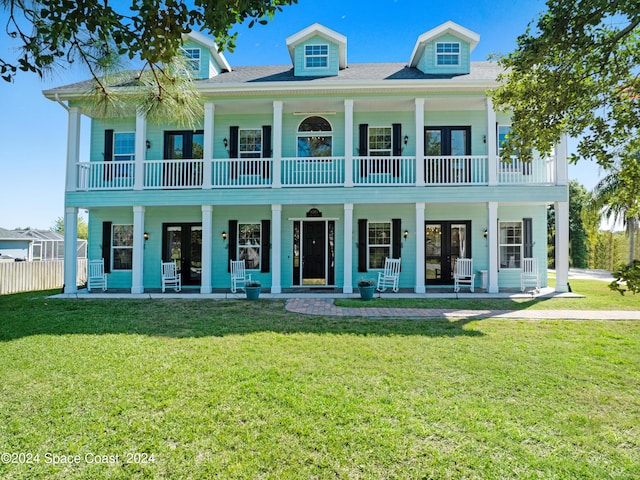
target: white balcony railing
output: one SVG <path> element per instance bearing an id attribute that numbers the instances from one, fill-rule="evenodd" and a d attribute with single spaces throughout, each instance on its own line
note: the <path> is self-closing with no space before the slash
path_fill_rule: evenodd
<path id="1" fill-rule="evenodd" d="M 313 158 L 282 158 L 282 175 L 281 182 L 283 186 L 332 186 L 344 184 L 344 163 L 345 159 L 342 157 L 317 157 Z"/>
<path id="2" fill-rule="evenodd" d="M 484 155 L 466 156 L 389 157 L 385 156 L 352 158 L 349 170 L 344 157 L 296 158 L 283 158 L 276 163 L 270 158 L 213 159 L 209 161 L 199 159 L 177 160 L 145 160 L 142 166 L 143 175 L 139 182 L 135 183 L 135 161 L 117 162 L 86 162 L 78 164 L 77 190 L 92 190 L 157 189 L 249 188 L 338 186 L 349 184 L 356 186 L 401 186 L 424 185 L 429 187 L 460 185 L 489 185 L 488 157 Z M 497 185 L 549 185 L 555 182 L 555 157 L 535 158 L 531 163 L 524 163 L 515 158 L 509 163 L 497 159 Z"/>

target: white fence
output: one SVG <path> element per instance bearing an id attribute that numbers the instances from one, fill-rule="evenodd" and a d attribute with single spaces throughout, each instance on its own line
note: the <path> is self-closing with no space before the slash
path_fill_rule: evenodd
<path id="1" fill-rule="evenodd" d="M 53 261 L 25 262 L 0 262 L 0 294 L 8 294 L 29 291 L 45 290 L 49 289 L 62 288 L 64 281 L 64 260 L 55 260 Z M 78 259 L 77 272 L 77 286 L 86 283 L 87 259 Z"/>

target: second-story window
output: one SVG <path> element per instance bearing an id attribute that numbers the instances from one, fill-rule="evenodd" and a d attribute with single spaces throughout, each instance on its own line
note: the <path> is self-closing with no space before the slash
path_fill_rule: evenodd
<path id="1" fill-rule="evenodd" d="M 316 116 L 311 116 L 302 121 L 298 129 L 297 154 L 298 157 L 328 157 L 332 156 L 332 128 L 330 123 L 322 117 Z"/>
<path id="2" fill-rule="evenodd" d="M 262 129 L 239 129 L 239 147 L 238 152 L 240 158 L 260 158 L 262 150 Z"/>
<path id="3" fill-rule="evenodd" d="M 329 49 L 328 45 L 305 45 L 305 68 L 326 68 L 328 65 L 328 53 Z"/>
<path id="4" fill-rule="evenodd" d="M 441 42 L 436 44 L 436 64 L 439 66 L 449 66 L 454 65 L 456 66 L 460 64 L 460 44 L 456 42 Z"/>
<path id="5" fill-rule="evenodd" d="M 135 158 L 135 133 L 131 132 L 114 132 L 113 151 L 113 161 L 133 161 Z"/>
<path id="6" fill-rule="evenodd" d="M 391 127 L 369 127 L 369 152 L 371 156 L 391 156 L 392 150 L 392 131 Z"/>

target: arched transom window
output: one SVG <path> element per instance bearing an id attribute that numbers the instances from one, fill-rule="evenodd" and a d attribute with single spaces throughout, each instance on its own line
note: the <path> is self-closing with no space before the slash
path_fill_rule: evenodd
<path id="1" fill-rule="evenodd" d="M 322 117 L 316 116 L 311 116 L 304 119 L 301 123 L 298 129 L 297 148 L 297 153 L 298 157 L 328 157 L 332 156 L 332 128 L 330 123 Z"/>

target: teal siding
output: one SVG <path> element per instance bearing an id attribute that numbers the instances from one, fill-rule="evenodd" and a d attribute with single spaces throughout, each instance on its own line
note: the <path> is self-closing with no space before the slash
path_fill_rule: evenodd
<path id="1" fill-rule="evenodd" d="M 321 36 L 317 35 L 295 46 L 294 52 L 294 72 L 295 76 L 333 76 L 338 75 L 339 68 L 338 47 L 336 43 L 332 42 Z M 305 65 L 305 47 L 308 45 L 328 45 L 329 49 L 328 64 L 326 68 L 307 68 Z"/>
<path id="2" fill-rule="evenodd" d="M 425 46 L 423 54 L 418 64 L 418 69 L 429 74 L 467 74 L 470 70 L 470 47 L 469 43 L 451 34 L 445 34 L 428 42 Z M 436 43 L 451 42 L 460 43 L 460 64 L 455 66 L 440 66 L 436 64 Z"/>

